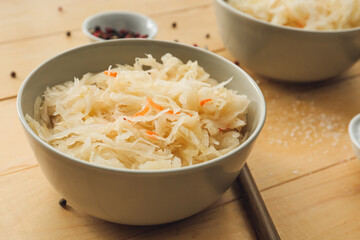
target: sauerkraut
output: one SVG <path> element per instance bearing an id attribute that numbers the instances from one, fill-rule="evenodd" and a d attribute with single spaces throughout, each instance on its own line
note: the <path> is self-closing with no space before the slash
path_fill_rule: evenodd
<path id="1" fill-rule="evenodd" d="M 63 84 L 47 88 L 42 96 L 36 99 L 34 107 L 34 118 L 26 114 L 26 119 L 33 130 L 39 137 L 58 150 L 71 156 L 97 164 L 120 168 L 137 169 L 166 169 L 194 165 L 220 156 L 236 148 L 245 138 L 242 130 L 246 123 L 246 115 L 249 102 L 247 97 L 224 87 L 232 79 L 219 83 L 212 79 L 196 61 L 189 61 L 185 64 L 180 60 L 170 54 L 165 54 L 161 59 L 162 63 L 157 61 L 150 54 L 143 58 L 136 58 L 133 66 L 127 65 L 119 65 L 106 71 L 94 74 L 90 73 L 85 74 L 80 80 L 76 78 Z"/>
<path id="2" fill-rule="evenodd" d="M 275 24 L 312 30 L 336 30 L 360 27 L 360 0 L 226 0 L 229 4 L 239 10 L 256 18 Z"/>

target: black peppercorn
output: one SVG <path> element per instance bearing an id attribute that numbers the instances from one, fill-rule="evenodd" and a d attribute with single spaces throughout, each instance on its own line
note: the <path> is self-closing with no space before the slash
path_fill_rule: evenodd
<path id="1" fill-rule="evenodd" d="M 16 72 L 12 71 L 10 74 L 10 75 L 12 78 L 16 78 Z"/>
<path id="2" fill-rule="evenodd" d="M 176 28 L 177 27 L 177 23 L 175 22 L 172 23 L 172 28 Z"/>
<path id="3" fill-rule="evenodd" d="M 63 198 L 59 200 L 59 205 L 64 208 L 66 207 L 67 203 L 66 199 Z"/>
<path id="4" fill-rule="evenodd" d="M 66 34 L 69 38 L 71 36 L 71 32 L 69 31 L 67 31 Z"/>

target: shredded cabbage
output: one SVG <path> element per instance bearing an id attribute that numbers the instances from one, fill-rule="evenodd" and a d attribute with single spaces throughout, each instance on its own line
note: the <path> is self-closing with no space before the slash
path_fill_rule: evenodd
<path id="1" fill-rule="evenodd" d="M 163 63 L 157 62 L 150 54 L 145 58 L 137 58 L 133 66 L 121 65 L 96 74 L 90 73 L 85 74 L 80 80 L 76 78 L 63 84 L 47 88 L 42 97 L 38 96 L 34 106 L 34 118 L 26 114 L 26 119 L 33 130 L 42 139 L 55 148 L 71 156 L 97 164 L 120 168 L 137 169 L 166 169 L 194 165 L 218 157 L 236 148 L 245 138 L 241 130 L 246 124 L 246 115 L 249 102 L 246 96 L 237 94 L 234 90 L 227 89 L 223 86 L 232 80 L 228 80 L 220 84 L 211 78 L 197 62 L 190 61 L 185 64 L 180 60 L 170 54 L 165 54 L 161 59 Z M 206 103 L 201 102 L 206 99 Z"/>
<path id="2" fill-rule="evenodd" d="M 275 24 L 312 30 L 335 30 L 353 28 L 360 26 L 360 0 L 278 0 L 227 0 L 228 3 L 235 8 L 256 18 Z"/>

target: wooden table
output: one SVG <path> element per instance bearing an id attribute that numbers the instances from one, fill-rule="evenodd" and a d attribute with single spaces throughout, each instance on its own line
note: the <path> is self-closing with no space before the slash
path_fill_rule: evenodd
<path id="1" fill-rule="evenodd" d="M 89 15 L 105 10 L 126 10 L 139 12 L 150 16 L 159 24 L 157 39 L 174 40 L 190 44 L 195 43 L 231 60 L 235 60 L 224 48 L 217 30 L 212 0 L 155 0 L 126 1 L 122 0 L 82 0 L 47 1 L 43 0 L 23 1 L 1 0 L 0 11 L 0 84 L 0 204 L 0 239 L 174 239 L 256 239 L 242 202 L 237 185 L 226 192 L 220 200 L 203 212 L 179 222 L 159 226 L 139 227 L 118 225 L 98 220 L 74 208 L 62 209 L 57 203 L 61 197 L 46 181 L 26 141 L 16 113 L 16 94 L 24 78 L 38 65 L 45 60 L 64 50 L 88 43 L 88 39 L 81 33 L 81 23 Z M 270 81 L 248 71 L 260 86 L 266 99 L 268 112 L 265 126 L 248 161 L 251 170 L 280 235 L 284 239 L 360 239 L 360 164 L 353 154 L 347 132 L 347 126 L 351 118 L 360 111 L 360 62 L 340 77 L 331 81 L 309 84 L 287 84 Z M 16 78 L 11 78 L 10 71 L 16 71 Z M 177 22 L 177 28 L 172 28 L 172 22 Z M 66 31 L 71 31 L 71 37 L 66 36 Z"/>

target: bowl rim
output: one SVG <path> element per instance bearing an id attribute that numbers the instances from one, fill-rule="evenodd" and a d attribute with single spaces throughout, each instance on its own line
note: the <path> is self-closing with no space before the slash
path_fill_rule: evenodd
<path id="1" fill-rule="evenodd" d="M 155 21 L 151 18 L 143 14 L 135 12 L 127 11 L 113 10 L 109 10 L 107 11 L 103 11 L 89 16 L 83 21 L 82 26 L 82 32 L 87 36 L 92 39 L 98 41 L 121 40 L 123 39 L 103 39 L 95 36 L 89 32 L 88 25 L 90 21 L 96 18 L 99 18 L 110 15 L 119 15 L 132 16 L 146 21 L 150 21 L 154 27 L 153 28 L 153 33 L 148 35 L 149 36 L 145 39 L 153 39 L 156 35 L 158 31 L 158 26 Z"/>
<path id="2" fill-rule="evenodd" d="M 50 151 L 78 164 L 87 166 L 94 169 L 114 172 L 136 174 L 160 174 L 177 173 L 190 172 L 190 171 L 211 166 L 221 161 L 225 158 L 232 156 L 246 147 L 256 139 L 264 125 L 266 117 L 266 105 L 265 100 L 260 88 L 248 73 L 247 73 L 241 68 L 235 65 L 230 61 L 223 57 L 204 49 L 190 45 L 171 41 L 147 39 L 126 39 L 119 41 L 111 41 L 90 43 L 85 45 L 78 46 L 62 52 L 48 59 L 36 67 L 26 78 L 21 85 L 17 97 L 17 113 L 21 123 L 28 134 L 37 142 Z M 32 77 L 38 70 L 51 61 L 56 58 L 84 49 L 96 46 L 97 45 L 125 44 L 134 41 L 145 41 L 160 45 L 166 45 L 168 44 L 182 48 L 190 48 L 194 51 L 197 51 L 216 59 L 218 61 L 222 61 L 231 65 L 244 76 L 260 97 L 259 106 L 260 115 L 259 122 L 252 134 L 242 143 L 237 147 L 229 152 L 221 156 L 198 164 L 172 169 L 141 170 L 135 169 L 125 169 L 112 167 L 91 163 L 87 161 L 70 156 L 56 149 L 44 141 L 32 130 L 25 119 L 22 109 L 22 97 L 26 86 Z"/>
<path id="3" fill-rule="evenodd" d="M 223 7 L 235 14 L 237 14 L 245 18 L 261 24 L 263 24 L 273 28 L 278 29 L 296 32 L 310 33 L 322 35 L 320 34 L 337 34 L 355 32 L 360 31 L 360 26 L 358 27 L 345 29 L 335 30 L 314 30 L 304 29 L 286 26 L 274 24 L 254 17 L 248 14 L 244 13 L 240 10 L 239 10 L 232 6 L 224 0 L 213 0 Z"/>
<path id="4" fill-rule="evenodd" d="M 355 125 L 357 122 L 360 127 L 360 113 L 356 115 L 351 119 L 351 120 L 348 127 L 348 132 L 351 140 L 354 145 L 360 150 L 360 139 L 358 140 L 356 139 L 355 134 Z"/>

